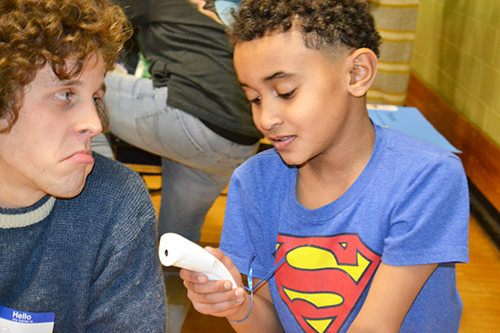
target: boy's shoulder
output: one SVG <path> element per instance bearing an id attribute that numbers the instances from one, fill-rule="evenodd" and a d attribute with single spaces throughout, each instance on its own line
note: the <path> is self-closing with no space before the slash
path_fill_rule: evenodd
<path id="1" fill-rule="evenodd" d="M 390 151 L 401 156 L 409 161 L 413 160 L 436 161 L 446 159 L 450 159 L 459 161 L 459 158 L 454 154 L 432 143 L 397 130 L 382 127 L 378 127 L 377 133 L 384 138 L 386 147 Z"/>
<path id="2" fill-rule="evenodd" d="M 380 133 L 381 141 L 384 142 L 382 152 L 376 164 L 376 170 L 380 171 L 379 175 L 382 183 L 389 173 L 392 178 L 393 183 L 403 187 L 412 183 L 417 179 L 432 178 L 432 182 L 438 186 L 449 186 L 451 181 L 457 186 L 461 186 L 465 178 L 465 172 L 461 160 L 454 154 L 434 144 L 399 131 L 383 128 L 381 128 Z"/>
<path id="3" fill-rule="evenodd" d="M 296 169 L 285 164 L 275 149 L 268 149 L 253 156 L 246 161 L 233 172 L 232 181 L 236 181 L 246 188 L 260 188 L 261 191 L 267 191 L 274 187 L 279 183 L 284 183 L 289 180 L 290 172 L 292 172 Z"/>
<path id="4" fill-rule="evenodd" d="M 277 170 L 287 169 L 289 168 L 283 161 L 279 155 L 274 148 L 272 148 L 263 151 L 251 157 L 235 170 L 239 173 L 246 172 L 244 173 L 251 172 L 253 173 L 258 172 L 274 173 Z"/>

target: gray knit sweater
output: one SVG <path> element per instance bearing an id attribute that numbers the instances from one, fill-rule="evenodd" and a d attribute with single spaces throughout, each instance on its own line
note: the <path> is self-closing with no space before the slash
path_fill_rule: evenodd
<path id="1" fill-rule="evenodd" d="M 54 332 L 165 332 L 166 318 L 166 307 L 165 290 L 157 252 L 155 221 L 155 212 L 144 184 L 138 175 L 119 163 L 95 155 L 96 164 L 88 178 L 83 193 L 72 199 L 57 199 L 47 196 L 31 207 L 16 209 L 0 209 L 0 305 L 17 311 L 34 312 L 50 312 L 55 314 Z"/>

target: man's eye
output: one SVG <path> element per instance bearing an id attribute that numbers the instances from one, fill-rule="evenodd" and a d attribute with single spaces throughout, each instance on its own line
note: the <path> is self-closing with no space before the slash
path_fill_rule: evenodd
<path id="1" fill-rule="evenodd" d="M 57 93 L 56 92 L 55 97 L 63 101 L 67 101 L 70 100 L 72 94 L 69 92 L 64 92 L 62 93 Z"/>

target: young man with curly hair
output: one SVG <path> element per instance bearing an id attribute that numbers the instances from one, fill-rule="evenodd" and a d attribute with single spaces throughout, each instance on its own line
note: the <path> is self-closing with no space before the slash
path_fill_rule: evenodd
<path id="1" fill-rule="evenodd" d="M 202 313 L 227 317 L 237 332 L 458 332 L 462 305 L 456 286 L 454 263 L 468 261 L 468 194 L 466 178 L 459 158 L 431 144 L 396 131 L 374 125 L 368 116 L 365 98 L 377 71 L 379 38 L 366 0 L 244 0 L 241 5 L 230 33 L 230 39 L 235 46 L 234 63 L 239 80 L 251 104 L 255 125 L 275 147 L 252 158 L 235 171 L 230 184 L 220 249 L 208 249 L 228 267 L 239 287 L 232 289 L 230 281 L 209 281 L 205 275 L 185 270 L 181 274 L 194 307 Z M 240 272 L 249 277 L 250 295 L 244 291 Z M 256 289 L 251 286 L 264 282 Z"/>
<path id="2" fill-rule="evenodd" d="M 104 0 L 2 0 L 0 6 L 0 153 L 0 313 L 12 313 L 16 325 L 26 325 L 25 332 L 39 332 L 40 327 L 19 319 L 32 318 L 34 313 L 46 313 L 55 332 L 164 332 L 166 324 L 166 306 L 163 279 L 157 255 L 155 213 L 146 188 L 138 175 L 122 165 L 91 152 L 91 139 L 102 131 L 106 115 L 101 101 L 105 92 L 104 76 L 114 65 L 117 55 L 129 33 L 129 24 L 120 8 Z"/>

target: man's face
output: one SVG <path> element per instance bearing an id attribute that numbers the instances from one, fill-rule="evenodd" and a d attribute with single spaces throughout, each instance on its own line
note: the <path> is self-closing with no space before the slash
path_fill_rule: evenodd
<path id="1" fill-rule="evenodd" d="M 347 52 L 341 51 L 336 55 L 327 55 L 323 52 L 305 47 L 301 33 L 297 31 L 282 33 L 276 33 L 248 42 L 243 42 L 236 45 L 234 55 L 235 70 L 248 99 L 252 104 L 253 119 L 256 126 L 274 146 L 286 163 L 292 165 L 300 165 L 327 157 L 344 148 L 345 139 L 351 132 L 354 122 L 350 112 L 348 87 L 350 82 L 350 70 L 347 65 Z"/>
<path id="2" fill-rule="evenodd" d="M 67 81 L 59 81 L 49 65 L 38 71 L 35 79 L 26 87 L 25 95 L 18 120 L 10 132 L 6 134 L 0 134 L 0 185 L 2 189 L 0 196 L 0 208 L 25 207 L 33 204 L 47 194 L 57 197 L 66 198 L 74 197 L 82 191 L 87 177 L 94 165 L 94 160 L 91 154 L 91 139 L 103 130 L 95 105 L 95 100 L 102 98 L 104 93 L 103 84 L 105 72 L 103 58 L 99 55 L 88 58 L 80 75 L 74 79 Z"/>

